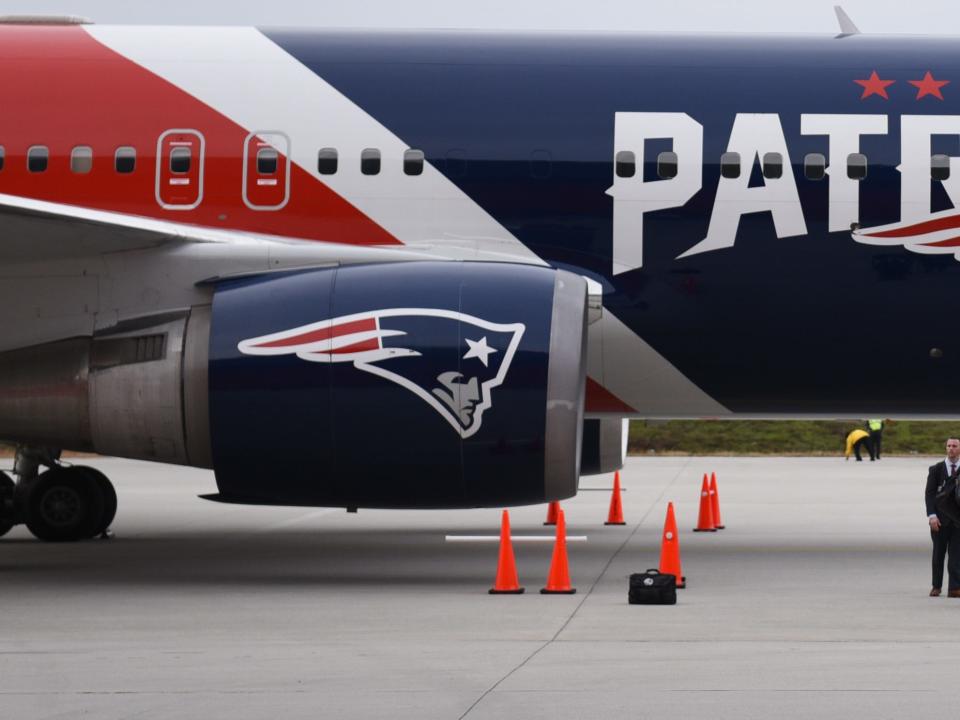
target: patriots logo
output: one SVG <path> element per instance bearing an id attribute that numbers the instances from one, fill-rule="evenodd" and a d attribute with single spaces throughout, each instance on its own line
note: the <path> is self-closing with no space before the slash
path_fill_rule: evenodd
<path id="1" fill-rule="evenodd" d="M 526 328 L 523 323 L 503 324 L 493 323 L 460 312 L 423 308 L 398 308 L 372 311 L 333 318 L 275 333 L 243 340 L 236 347 L 245 355 L 295 355 L 304 361 L 326 363 L 352 363 L 356 369 L 382 377 L 411 391 L 441 414 L 464 439 L 480 430 L 483 413 L 492 406 L 492 390 L 503 383 Z M 457 355 L 451 354 L 449 343 L 436 341 L 444 337 L 457 338 L 460 344 Z"/>
<path id="2" fill-rule="evenodd" d="M 952 254 L 960 261 L 960 213 L 952 210 L 932 214 L 926 219 L 915 222 L 902 222 L 870 228 L 853 230 L 852 236 L 855 241 L 865 244 L 887 246 L 902 246 L 911 251 L 923 254 Z"/>

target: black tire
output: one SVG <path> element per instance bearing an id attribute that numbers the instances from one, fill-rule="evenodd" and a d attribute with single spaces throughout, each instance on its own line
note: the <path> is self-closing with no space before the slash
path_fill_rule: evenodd
<path id="1" fill-rule="evenodd" d="M 70 469 L 84 474 L 95 483 L 103 499 L 103 513 L 93 527 L 90 537 L 95 537 L 101 534 L 109 528 L 115 518 L 118 504 L 117 496 L 114 487 L 109 479 L 101 472 L 94 468 L 86 466 L 75 466 Z"/>
<path id="2" fill-rule="evenodd" d="M 38 539 L 53 542 L 75 541 L 90 538 L 104 511 L 104 498 L 96 481 L 86 474 L 73 468 L 55 467 L 41 474 L 28 490 L 26 500 L 26 523 L 28 528 Z"/>
<path id="3" fill-rule="evenodd" d="M 16 486 L 13 480 L 6 473 L 0 472 L 0 538 L 8 532 L 16 525 L 16 514 L 14 502 Z"/>

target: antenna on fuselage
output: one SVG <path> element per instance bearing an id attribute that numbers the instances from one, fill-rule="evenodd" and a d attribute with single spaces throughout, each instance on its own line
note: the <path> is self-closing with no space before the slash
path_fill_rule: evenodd
<path id="1" fill-rule="evenodd" d="M 840 5 L 835 5 L 834 8 L 841 32 L 836 38 L 841 38 L 860 34 L 860 31 L 855 24 Z"/>

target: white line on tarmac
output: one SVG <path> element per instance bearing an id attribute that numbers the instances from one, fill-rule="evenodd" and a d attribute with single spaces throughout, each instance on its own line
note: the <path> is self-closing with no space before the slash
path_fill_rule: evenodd
<path id="1" fill-rule="evenodd" d="M 445 535 L 445 542 L 498 542 L 500 539 L 500 535 Z M 522 536 L 512 535 L 511 540 L 515 542 L 552 542 L 556 539 L 554 535 L 532 536 Z M 588 535 L 572 535 L 565 538 L 569 542 L 587 542 Z"/>
<path id="2" fill-rule="evenodd" d="M 327 508 L 313 511 L 285 520 L 270 524 L 260 529 L 261 532 L 266 532 L 283 529 L 288 527 L 293 526 L 312 519 L 318 517 L 335 512 L 339 509 L 336 508 Z"/>

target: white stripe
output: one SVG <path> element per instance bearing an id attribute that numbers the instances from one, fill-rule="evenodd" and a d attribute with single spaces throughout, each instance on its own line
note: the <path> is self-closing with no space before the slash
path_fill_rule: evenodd
<path id="1" fill-rule="evenodd" d="M 418 357 L 422 353 L 404 348 L 380 348 L 382 349 L 339 354 L 303 352 L 296 354 L 300 359 L 312 362 L 330 363 L 345 362 L 351 362 L 355 364 L 374 363 L 387 359 L 394 359 L 400 357 Z"/>
<path id="2" fill-rule="evenodd" d="M 90 25 L 83 28 L 97 40 L 202 101 L 250 132 L 279 127 L 291 138 L 291 161 L 331 188 L 405 244 L 445 257 L 518 261 L 542 265 L 546 264 L 449 180 L 427 162 L 421 176 L 405 176 L 402 170 L 404 151 L 410 147 L 379 122 L 255 28 L 229 27 L 118 27 Z M 316 170 L 318 149 L 334 146 L 341 155 L 337 174 L 320 176 Z M 378 148 L 382 155 L 382 172 L 374 177 L 360 174 L 360 152 L 365 148 Z"/>

